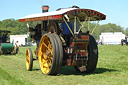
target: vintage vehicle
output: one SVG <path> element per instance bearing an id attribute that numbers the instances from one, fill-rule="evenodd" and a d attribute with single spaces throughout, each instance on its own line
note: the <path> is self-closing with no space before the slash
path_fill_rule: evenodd
<path id="1" fill-rule="evenodd" d="M 7 41 L 7 37 L 8 33 L 11 33 L 11 31 L 4 30 L 0 30 L 0 54 L 9 54 L 13 53 L 14 55 L 16 52 L 16 47 L 15 47 L 13 42 L 11 43 Z"/>
<path id="2" fill-rule="evenodd" d="M 19 22 L 28 22 L 29 31 L 31 36 L 32 40 L 36 40 L 37 46 L 35 53 L 36 54 L 36 58 L 33 58 L 32 50 L 29 47 L 26 51 L 26 66 L 27 70 L 32 71 L 33 65 L 33 60 L 37 60 L 38 59 L 42 73 L 48 75 L 56 75 L 60 70 L 62 66 L 67 66 L 65 65 L 71 66 L 71 65 L 79 72 L 84 72 L 89 73 L 93 72 L 96 68 L 97 63 L 98 59 L 98 50 L 96 42 L 94 38 L 89 32 L 90 25 L 90 21 L 97 21 L 97 23 L 94 29 L 96 28 L 96 27 L 100 20 L 105 20 L 107 16 L 97 11 L 89 9 L 82 9 L 77 6 L 75 6 L 68 8 L 60 8 L 55 11 L 49 12 L 48 13 L 49 6 L 42 6 L 43 12 L 43 13 L 29 15 L 19 19 Z M 60 26 L 62 22 L 65 22 L 72 35 L 71 38 L 69 47 L 66 46 L 65 41 L 62 34 L 60 30 Z M 64 15 L 68 16 L 68 17 L 70 21 L 73 26 L 72 30 L 67 23 L 64 17 L 66 16 Z M 88 28 L 84 28 L 84 24 L 87 23 L 88 23 Z M 34 27 L 32 27 L 34 22 L 35 22 L 38 24 Z M 88 31 L 83 32 L 81 31 L 83 28 L 87 30 Z M 91 32 L 93 33 L 94 30 Z"/>

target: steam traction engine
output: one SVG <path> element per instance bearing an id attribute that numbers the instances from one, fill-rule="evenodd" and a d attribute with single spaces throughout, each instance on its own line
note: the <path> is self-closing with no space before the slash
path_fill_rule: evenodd
<path id="1" fill-rule="evenodd" d="M 62 66 L 68 65 L 68 66 L 72 65 L 77 70 L 75 71 L 84 72 L 90 73 L 94 71 L 96 67 L 98 59 L 98 50 L 96 42 L 93 36 L 89 34 L 89 30 L 90 26 L 89 25 L 90 21 L 97 21 L 97 23 L 94 29 L 95 29 L 100 20 L 105 20 L 106 18 L 106 16 L 100 12 L 89 9 L 82 9 L 76 6 L 70 7 L 72 8 L 68 8 L 62 9 L 64 8 L 56 9 L 58 10 L 52 12 L 48 12 L 48 10 L 49 6 L 43 6 L 43 13 L 29 15 L 20 19 L 19 18 L 19 22 L 29 22 L 29 30 L 32 40 L 36 40 L 37 46 L 35 53 L 36 55 L 36 59 L 33 58 L 33 56 L 32 52 L 30 48 L 27 49 L 26 54 L 26 64 L 27 70 L 32 71 L 33 64 L 33 60 L 39 60 L 40 67 L 43 74 L 52 75 L 56 75 L 60 70 Z M 65 45 L 65 41 L 60 30 L 60 26 L 62 22 L 63 20 L 66 24 L 72 35 L 71 38 L 70 43 L 70 47 L 68 47 Z M 70 28 L 67 23 L 64 17 L 66 15 L 67 15 L 70 21 L 73 26 L 73 29 Z M 33 22 L 37 22 L 38 23 L 34 29 L 32 26 Z M 88 23 L 88 28 L 84 28 L 84 24 L 87 23 Z M 83 28 L 87 30 L 88 31 L 84 32 L 81 31 Z M 94 31 L 93 29 L 92 33 Z"/>
<path id="2" fill-rule="evenodd" d="M 0 30 L 0 55 L 3 54 L 12 54 L 10 53 L 15 54 L 17 53 L 17 50 L 15 49 L 17 49 L 15 45 L 14 47 L 14 42 L 11 43 L 7 41 L 8 33 L 11 33 L 11 31 L 4 30 Z"/>

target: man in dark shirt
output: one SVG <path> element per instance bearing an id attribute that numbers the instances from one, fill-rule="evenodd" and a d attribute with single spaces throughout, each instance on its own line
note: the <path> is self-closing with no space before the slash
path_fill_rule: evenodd
<path id="1" fill-rule="evenodd" d="M 66 21 L 68 25 L 68 26 L 67 26 L 65 22 L 62 22 L 61 27 L 61 31 L 63 32 L 63 36 L 66 42 L 66 44 L 69 48 L 70 44 L 70 41 L 71 33 L 68 27 L 69 25 L 70 29 L 72 30 L 72 26 L 70 22 L 67 21 L 69 21 L 68 17 L 64 17 L 64 18 Z M 66 16 L 67 16 L 67 15 L 66 14 Z"/>

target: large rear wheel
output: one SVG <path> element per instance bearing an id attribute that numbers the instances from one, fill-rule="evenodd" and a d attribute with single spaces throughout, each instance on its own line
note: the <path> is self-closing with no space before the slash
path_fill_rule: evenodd
<path id="1" fill-rule="evenodd" d="M 87 68 L 86 72 L 89 73 L 93 72 L 96 68 L 98 60 L 98 49 L 97 44 L 93 36 L 91 35 L 89 35 L 89 41 L 90 39 L 88 46 L 88 60 L 86 70 Z"/>
<path id="2" fill-rule="evenodd" d="M 32 71 L 33 65 L 33 56 L 32 51 L 29 47 L 26 51 L 26 68 L 28 71 Z"/>
<path id="3" fill-rule="evenodd" d="M 59 34 L 60 32 L 59 26 L 57 22 L 55 21 L 50 21 L 50 23 L 49 23 L 47 32 L 50 33 L 48 32 L 53 33 Z"/>
<path id="4" fill-rule="evenodd" d="M 89 43 L 87 48 L 88 50 L 88 56 L 87 65 L 81 69 L 84 69 L 81 71 L 80 68 L 81 67 L 74 66 L 77 72 L 83 72 L 89 73 L 93 72 L 96 68 L 98 59 L 98 49 L 97 44 L 93 36 L 91 35 L 89 35 Z M 85 71 L 83 71 L 83 70 L 84 70 Z"/>
<path id="5" fill-rule="evenodd" d="M 56 75 L 59 71 L 61 68 L 63 56 L 63 50 L 61 42 L 58 36 L 59 35 L 54 34 L 50 34 L 48 33 L 44 35 L 41 39 L 39 47 L 39 52 L 38 57 L 41 70 L 43 74 L 52 75 Z"/>

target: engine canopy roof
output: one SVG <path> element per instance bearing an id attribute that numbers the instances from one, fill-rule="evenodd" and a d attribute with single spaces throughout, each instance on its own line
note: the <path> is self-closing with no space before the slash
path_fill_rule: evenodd
<path id="1" fill-rule="evenodd" d="M 89 16 L 90 17 L 90 21 L 105 20 L 106 19 L 106 15 L 103 14 L 97 11 L 89 9 L 85 9 L 75 8 L 68 8 L 64 9 L 61 9 L 56 11 L 41 13 L 28 15 L 19 19 L 19 22 L 28 22 L 35 21 L 50 20 L 58 20 L 62 19 L 65 14 L 67 14 L 68 15 L 70 19 L 75 17 L 76 15 L 78 17 L 80 21 L 86 21 L 84 20 L 88 21 Z"/>

